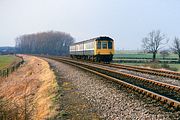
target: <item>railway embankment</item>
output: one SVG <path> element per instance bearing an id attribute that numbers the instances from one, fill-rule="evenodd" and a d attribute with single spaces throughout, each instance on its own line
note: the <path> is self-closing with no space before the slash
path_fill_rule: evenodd
<path id="1" fill-rule="evenodd" d="M 27 56 L 23 55 L 24 62 L 16 71 L 11 74 L 6 78 L 2 78 L 0 82 L 0 112 L 0 119 L 16 119 L 20 120 L 29 119 L 40 120 L 48 118 L 51 118 L 57 114 L 56 109 L 56 105 L 55 100 L 58 88 L 58 86 L 56 82 L 56 78 L 53 71 L 50 69 L 49 64 L 45 61 L 39 58 L 31 56 Z"/>
<path id="2" fill-rule="evenodd" d="M 59 62 L 52 60 L 46 59 L 51 65 L 54 70 L 55 70 L 58 77 L 58 83 L 60 87 L 60 117 L 62 118 L 75 119 L 84 118 L 83 116 L 89 116 L 85 118 L 87 119 L 93 118 L 100 119 L 105 119 L 109 120 L 116 119 L 148 119 L 157 120 L 155 119 L 169 120 L 173 119 L 178 120 L 180 117 L 179 111 L 170 110 L 169 108 L 159 103 L 158 101 L 146 96 L 137 93 L 132 90 L 125 87 L 121 86 L 106 79 L 98 76 L 94 74 L 78 68 Z"/>

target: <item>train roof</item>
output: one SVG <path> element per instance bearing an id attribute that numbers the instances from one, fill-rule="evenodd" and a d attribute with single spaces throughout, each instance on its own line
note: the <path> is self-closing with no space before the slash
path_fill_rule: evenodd
<path id="1" fill-rule="evenodd" d="M 96 38 L 97 42 L 99 40 L 108 40 L 113 41 L 113 39 L 109 37 L 105 36 L 103 37 L 98 37 Z"/>
<path id="2" fill-rule="evenodd" d="M 105 36 L 102 36 L 94 38 L 87 40 L 86 40 L 72 44 L 72 45 L 79 44 L 84 42 L 88 42 L 96 40 L 96 41 L 103 40 L 101 41 L 106 40 L 113 41 L 113 39 L 109 37 Z"/>

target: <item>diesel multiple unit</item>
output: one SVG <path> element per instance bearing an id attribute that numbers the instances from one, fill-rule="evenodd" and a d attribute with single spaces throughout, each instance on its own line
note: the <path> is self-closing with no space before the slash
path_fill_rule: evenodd
<path id="1" fill-rule="evenodd" d="M 112 61 L 113 56 L 114 52 L 114 40 L 112 38 L 108 37 L 99 37 L 95 38 L 88 40 L 76 43 L 74 43 L 74 44 L 70 46 L 70 54 L 71 58 L 75 58 L 79 59 L 90 60 L 99 62 L 101 61 L 105 62 L 109 62 Z"/>

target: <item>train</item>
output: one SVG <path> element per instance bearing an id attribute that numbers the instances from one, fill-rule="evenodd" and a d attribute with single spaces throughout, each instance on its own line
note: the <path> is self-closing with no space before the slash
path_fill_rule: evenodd
<path id="1" fill-rule="evenodd" d="M 71 45 L 70 46 L 69 51 L 70 49 L 70 57 L 74 59 L 74 58 L 78 59 L 89 60 L 97 62 L 103 62 L 108 63 L 112 61 L 114 53 L 114 40 L 112 38 L 105 36 L 101 36 L 99 37 L 98 37 L 83 41 L 75 43 Z"/>

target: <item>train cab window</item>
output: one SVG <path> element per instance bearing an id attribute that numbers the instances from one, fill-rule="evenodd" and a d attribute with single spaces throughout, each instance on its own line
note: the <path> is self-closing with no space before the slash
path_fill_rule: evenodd
<path id="1" fill-rule="evenodd" d="M 102 42 L 102 47 L 103 49 L 107 49 L 107 42 Z"/>
<path id="2" fill-rule="evenodd" d="M 101 42 L 98 42 L 97 45 L 97 49 L 101 49 Z"/>
<path id="3" fill-rule="evenodd" d="M 108 49 L 112 49 L 112 42 L 110 40 L 108 43 Z"/>

